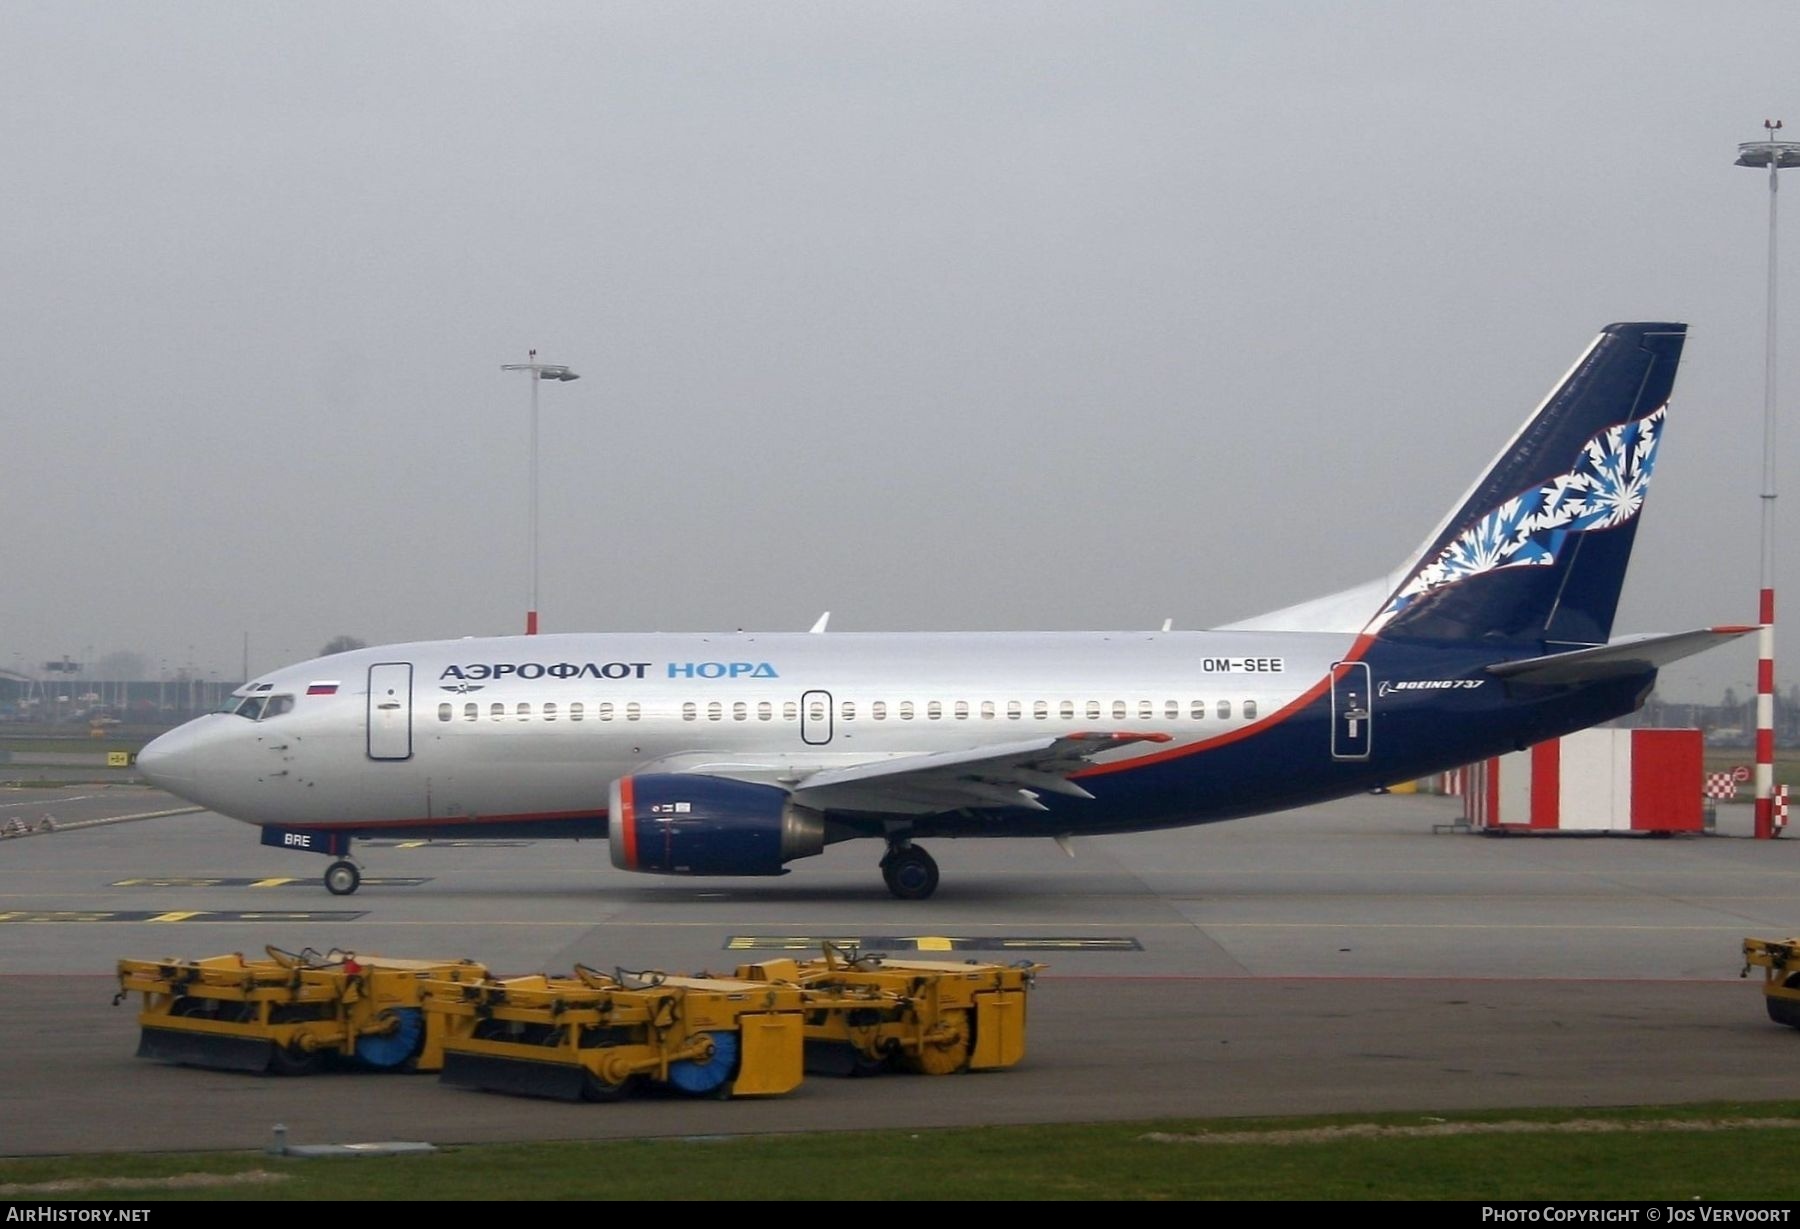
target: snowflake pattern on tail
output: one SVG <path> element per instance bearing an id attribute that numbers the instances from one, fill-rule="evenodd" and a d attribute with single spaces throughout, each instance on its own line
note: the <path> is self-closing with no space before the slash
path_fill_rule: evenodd
<path id="1" fill-rule="evenodd" d="M 1419 569 L 1384 608 L 1370 631 L 1379 629 L 1422 594 L 1473 576 L 1510 567 L 1554 565 L 1569 534 L 1614 527 L 1633 519 L 1642 507 L 1652 473 L 1666 406 L 1641 419 L 1611 427 L 1586 443 L 1572 471 L 1512 498 L 1471 525 L 1429 563 Z"/>

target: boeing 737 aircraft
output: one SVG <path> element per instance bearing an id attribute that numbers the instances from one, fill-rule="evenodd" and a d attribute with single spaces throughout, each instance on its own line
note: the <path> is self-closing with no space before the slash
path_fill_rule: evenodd
<path id="1" fill-rule="evenodd" d="M 936 837 L 1069 837 L 1208 823 L 1345 796 L 1527 746 L 1634 711 L 1652 688 L 1658 668 L 1752 629 L 1729 627 L 1611 640 L 1612 625 L 1686 333 L 1684 324 L 1630 323 L 1607 326 L 1409 561 L 1369 585 L 1217 630 L 950 634 L 547 635 L 397 644 L 318 659 L 249 681 L 223 708 L 153 740 L 138 759 L 148 780 L 191 801 L 263 829 L 263 843 L 330 855 L 327 889 L 347 895 L 361 882 L 350 844 L 359 837 L 607 838 L 614 866 L 643 873 L 770 876 L 840 840 L 881 840 L 881 872 L 895 897 L 923 900 L 938 887 L 937 864 L 915 841 Z"/>

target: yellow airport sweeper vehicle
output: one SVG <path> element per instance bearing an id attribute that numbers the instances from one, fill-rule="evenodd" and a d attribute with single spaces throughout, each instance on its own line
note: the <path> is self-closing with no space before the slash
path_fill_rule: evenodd
<path id="1" fill-rule="evenodd" d="M 232 954 L 197 960 L 120 960 L 117 1003 L 133 992 L 144 994 L 138 1056 L 200 1067 L 303 1075 L 331 1059 L 370 1069 L 438 1070 L 443 1065 L 444 1019 L 423 1010 L 421 989 L 427 976 L 439 985 L 486 980 L 487 969 L 471 961 L 393 959 L 338 951 L 293 953 L 271 946 L 260 960 Z"/>
<path id="2" fill-rule="evenodd" d="M 806 990 L 806 1069 L 819 1073 L 862 1075 L 889 1068 L 934 1075 L 1012 1067 L 1024 1056 L 1026 1028 L 1026 997 L 1043 965 L 1026 962 L 1011 965 L 894 959 L 880 954 L 865 954 L 827 941 L 821 958 L 803 962 L 781 958 L 738 967 L 739 979 L 793 983 Z"/>
<path id="3" fill-rule="evenodd" d="M 774 1096 L 797 1088 L 805 1073 L 866 1074 L 885 1069 L 932 1074 L 1011 1068 L 1025 1053 L 1026 997 L 1043 965 L 891 959 L 827 943 L 819 960 L 776 959 L 740 966 L 733 977 L 575 967 L 572 976 L 495 977 L 475 961 L 400 960 L 339 951 L 290 953 L 271 946 L 264 961 L 233 954 L 198 960 L 121 960 L 116 1004 L 135 991 L 144 995 L 140 1057 L 231 1070 L 303 1075 L 329 1060 L 361 1068 L 438 1071 L 447 1085 L 564 1099 L 612 1100 L 640 1087 L 719 1097 Z"/>
<path id="4" fill-rule="evenodd" d="M 646 1084 L 720 1098 L 779 1095 L 799 1085 L 803 1071 L 803 994 L 797 986 L 755 981 L 619 971 L 611 975 L 577 964 L 572 977 L 533 976 L 472 982 L 426 981 L 425 1010 L 447 1019 L 443 1084 L 571 1100 L 612 1100 Z"/>

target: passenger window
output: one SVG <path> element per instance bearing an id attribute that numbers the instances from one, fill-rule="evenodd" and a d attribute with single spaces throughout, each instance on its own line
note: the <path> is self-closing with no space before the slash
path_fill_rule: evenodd
<path id="1" fill-rule="evenodd" d="M 637 702 L 629 702 L 626 707 L 626 719 L 633 722 L 638 721 L 641 715 L 641 705 Z"/>
<path id="2" fill-rule="evenodd" d="M 842 719 L 847 721 L 855 719 L 855 709 L 854 702 L 848 701 L 844 701 L 841 705 L 841 709 Z"/>
<path id="3" fill-rule="evenodd" d="M 967 720 L 970 714 L 970 707 L 968 702 L 959 700 L 955 702 L 955 717 L 959 720 Z"/>
<path id="4" fill-rule="evenodd" d="M 1178 720 L 1180 716 L 1180 702 L 1172 699 L 1165 702 L 1165 717 L 1170 720 Z"/>
<path id="5" fill-rule="evenodd" d="M 582 702 L 571 702 L 569 709 L 569 720 L 577 722 L 582 721 L 584 716 L 584 706 Z"/>
<path id="6" fill-rule="evenodd" d="M 768 721 L 772 719 L 773 713 L 771 702 L 764 701 L 759 703 L 757 709 L 758 719 L 762 721 Z"/>
<path id="7" fill-rule="evenodd" d="M 477 721 L 479 714 L 479 705 L 474 702 L 466 702 L 464 708 L 464 717 L 466 721 Z"/>
<path id="8" fill-rule="evenodd" d="M 496 702 L 490 705 L 490 718 L 494 721 L 499 721 L 503 719 L 505 715 L 505 704 Z"/>
<path id="9" fill-rule="evenodd" d="M 525 721 L 530 719 L 531 709 L 531 705 L 527 702 L 520 702 L 517 706 L 517 718 L 521 721 Z"/>
<path id="10" fill-rule="evenodd" d="M 723 713 L 721 701 L 713 701 L 708 704 L 707 714 L 709 721 L 717 721 L 722 719 Z"/>
<path id="11" fill-rule="evenodd" d="M 681 713 L 683 721 L 693 721 L 697 719 L 697 705 L 693 702 L 684 702 L 681 707 Z"/>
<path id="12" fill-rule="evenodd" d="M 443 722 L 448 722 L 452 719 L 453 711 L 452 705 L 448 703 L 440 703 L 438 710 L 439 720 Z"/>
<path id="13" fill-rule="evenodd" d="M 1073 701 L 1065 700 L 1060 703 L 1059 716 L 1064 720 L 1073 720 L 1075 713 L 1075 706 Z"/>
<path id="14" fill-rule="evenodd" d="M 1258 708 L 1257 701 L 1253 700 L 1246 700 L 1243 704 L 1243 716 L 1247 719 L 1255 719 L 1257 716 Z"/>
<path id="15" fill-rule="evenodd" d="M 982 719 L 993 719 L 996 715 L 996 707 L 994 701 L 982 701 L 980 707 L 980 711 Z"/>
<path id="16" fill-rule="evenodd" d="M 741 701 L 733 703 L 733 719 L 736 721 L 744 721 L 748 719 L 748 707 L 746 703 Z"/>
<path id="17" fill-rule="evenodd" d="M 602 721 L 611 721 L 613 718 L 613 704 L 610 702 L 602 702 L 598 704 L 597 711 L 598 719 Z"/>
<path id="18" fill-rule="evenodd" d="M 1146 699 L 1139 702 L 1139 720 L 1149 720 L 1153 718 L 1154 714 L 1152 701 Z"/>
<path id="19" fill-rule="evenodd" d="M 1048 702 L 1043 700 L 1034 701 L 1033 708 L 1033 715 L 1034 719 L 1041 720 L 1047 719 L 1048 715 Z"/>
<path id="20" fill-rule="evenodd" d="M 927 717 L 931 720 L 938 720 L 942 718 L 942 707 L 940 702 L 936 701 L 931 701 L 927 707 Z"/>
<path id="21" fill-rule="evenodd" d="M 813 722 L 822 722 L 826 720 L 826 706 L 822 701 L 814 699 L 808 704 L 808 719 Z"/>
<path id="22" fill-rule="evenodd" d="M 1007 701 L 1007 718 L 1010 720 L 1016 720 L 1021 718 L 1022 714 L 1022 709 L 1021 702 L 1016 700 Z"/>
<path id="23" fill-rule="evenodd" d="M 914 709 L 913 702 L 909 701 L 901 701 L 898 707 L 898 714 L 901 720 L 910 720 L 914 718 Z"/>
<path id="24" fill-rule="evenodd" d="M 796 701 L 790 700 L 783 703 L 783 719 L 786 721 L 794 721 L 798 719 L 798 706 Z"/>
<path id="25" fill-rule="evenodd" d="M 1231 718 L 1231 702 L 1227 700 L 1220 700 L 1217 705 L 1217 715 L 1221 720 Z"/>
<path id="26" fill-rule="evenodd" d="M 1095 700 L 1089 700 L 1086 705 L 1085 711 L 1087 720 L 1098 720 L 1101 716 L 1101 705 L 1099 701 Z"/>
<path id="27" fill-rule="evenodd" d="M 887 710 L 886 701 L 873 701 L 871 707 L 872 715 L 875 720 L 885 720 L 887 715 Z"/>
<path id="28" fill-rule="evenodd" d="M 556 720 L 557 712 L 557 705 L 553 702 L 545 702 L 542 707 L 542 715 L 544 720 L 548 721 L 552 721 Z"/>
<path id="29" fill-rule="evenodd" d="M 1190 717 L 1195 721 L 1203 720 L 1205 716 L 1205 702 L 1202 700 L 1195 700 L 1191 702 L 1190 713 Z"/>
<path id="30" fill-rule="evenodd" d="M 1123 720 L 1127 719 L 1128 713 L 1128 707 L 1125 701 L 1121 700 L 1115 700 L 1112 706 L 1112 717 L 1116 720 Z"/>

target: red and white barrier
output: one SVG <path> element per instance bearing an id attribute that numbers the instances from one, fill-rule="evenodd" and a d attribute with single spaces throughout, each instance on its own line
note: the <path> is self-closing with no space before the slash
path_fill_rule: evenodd
<path id="1" fill-rule="evenodd" d="M 1473 827 L 1509 831 L 1652 832 L 1703 830 L 1703 751 L 1699 730 L 1591 729 L 1470 766 L 1470 777 L 1463 813 Z"/>

